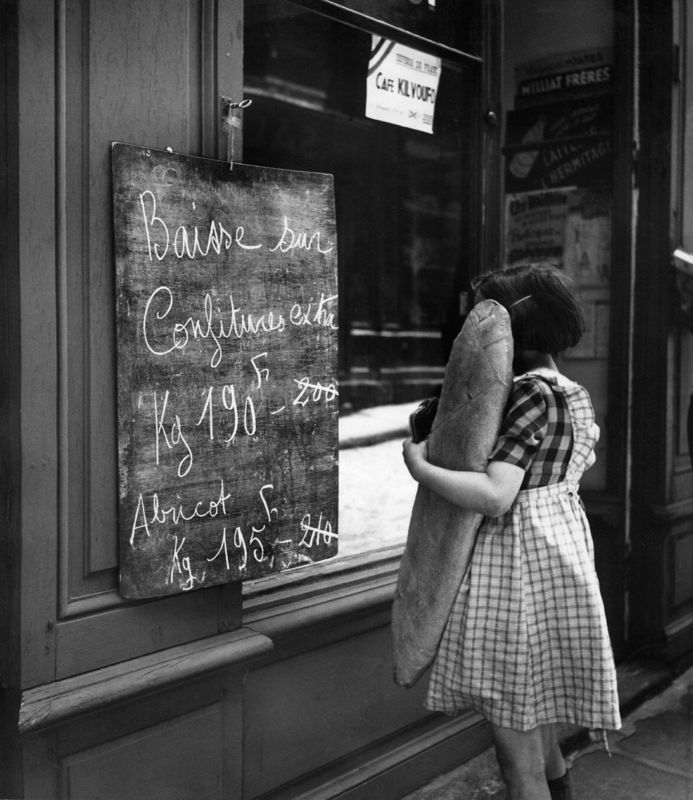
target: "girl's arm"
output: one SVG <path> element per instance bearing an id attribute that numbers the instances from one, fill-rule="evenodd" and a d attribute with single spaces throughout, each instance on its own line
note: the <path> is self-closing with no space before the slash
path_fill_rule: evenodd
<path id="1" fill-rule="evenodd" d="M 490 517 L 501 516 L 510 508 L 516 497 L 526 472 L 520 467 L 500 461 L 491 461 L 488 465 L 486 472 L 478 472 L 450 470 L 433 465 L 427 459 L 427 441 L 417 444 L 409 439 L 404 442 L 403 451 L 406 466 L 414 479 L 460 508 L 475 511 Z"/>

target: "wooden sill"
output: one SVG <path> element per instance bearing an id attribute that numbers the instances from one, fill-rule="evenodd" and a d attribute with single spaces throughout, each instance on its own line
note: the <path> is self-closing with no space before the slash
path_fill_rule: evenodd
<path id="1" fill-rule="evenodd" d="M 244 626 L 236 630 L 179 645 L 24 691 L 19 712 L 19 730 L 21 734 L 35 733 L 79 715 L 96 711 L 116 702 L 127 702 L 145 694 L 163 690 L 173 685 L 217 671 L 239 667 L 273 650 L 273 640 L 307 625 L 332 624 L 339 617 L 353 618 L 358 613 L 380 608 L 389 611 L 402 550 L 400 546 L 331 561 L 249 582 L 243 586 L 244 604 Z"/>
<path id="2" fill-rule="evenodd" d="M 297 569 L 246 583 L 243 587 L 243 624 L 270 637 L 291 632 L 297 628 L 333 620 L 340 615 L 349 615 L 391 604 L 402 552 L 404 545 L 400 545 Z"/>
<path id="3" fill-rule="evenodd" d="M 175 684 L 217 671 L 236 667 L 272 649 L 272 642 L 260 633 L 244 628 L 195 641 L 27 690 L 22 695 L 18 725 L 20 734 L 32 733 L 63 722 L 71 717 L 95 711 L 117 702 L 129 701 L 139 696 L 167 688 Z"/>

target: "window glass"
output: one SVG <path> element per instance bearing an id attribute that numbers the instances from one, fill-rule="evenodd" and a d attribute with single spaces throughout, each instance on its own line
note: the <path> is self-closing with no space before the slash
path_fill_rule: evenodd
<path id="1" fill-rule="evenodd" d="M 247 163 L 290 169 L 326 172 L 334 175 L 339 259 L 340 553 L 351 554 L 403 542 L 416 488 L 402 464 L 401 447 L 409 413 L 421 399 L 436 392 L 442 380 L 448 348 L 460 325 L 460 289 L 465 285 L 475 263 L 479 200 L 477 154 L 479 65 L 476 61 L 444 57 L 431 134 L 365 118 L 366 81 L 373 34 L 284 0 L 260 3 L 246 2 L 244 96 L 253 100 L 243 117 L 243 160 Z M 415 14 L 419 4 L 407 3 Z"/>

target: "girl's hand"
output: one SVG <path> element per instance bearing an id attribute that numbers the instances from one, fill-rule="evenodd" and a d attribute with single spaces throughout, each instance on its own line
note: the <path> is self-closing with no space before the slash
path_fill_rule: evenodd
<path id="1" fill-rule="evenodd" d="M 413 478 L 418 481 L 419 467 L 428 462 L 428 442 L 425 440 L 419 443 L 414 443 L 412 439 L 408 438 L 403 443 L 403 457 L 408 470 Z"/>

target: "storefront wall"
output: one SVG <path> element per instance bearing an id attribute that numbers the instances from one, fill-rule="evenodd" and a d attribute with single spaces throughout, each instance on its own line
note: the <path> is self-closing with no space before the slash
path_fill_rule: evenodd
<path id="1" fill-rule="evenodd" d="M 82 798 L 297 797 L 396 798 L 489 745 L 488 730 L 473 713 L 450 721 L 423 711 L 424 682 L 407 692 L 394 686 L 391 676 L 389 613 L 400 547 L 317 567 L 306 575 L 275 576 L 245 587 L 233 584 L 146 602 L 126 603 L 118 594 L 116 519 L 117 485 L 113 260 L 109 164 L 110 142 L 121 141 L 215 158 L 227 156 L 218 98 L 243 96 L 243 5 L 241 0 L 133 2 L 126 8 L 100 0 L 23 0 L 7 12 L 4 83 L 0 97 L 8 126 L 1 155 L 8 179 L 0 203 L 6 224 L 4 243 L 2 380 L 10 389 L 3 401 L 3 518 L 0 631 L 3 696 L 0 794 L 7 796 Z M 614 165 L 614 254 L 611 302 L 608 357 L 577 365 L 598 402 L 605 398 L 605 467 L 586 494 L 614 636 L 623 654 L 638 636 L 651 653 L 685 653 L 691 601 L 689 468 L 683 406 L 691 383 L 686 328 L 664 312 L 671 283 L 661 282 L 651 263 L 669 269 L 670 230 L 666 212 L 659 210 L 665 233 L 650 238 L 641 226 L 637 260 L 630 246 L 631 169 L 617 158 Z M 601 47 L 613 35 L 616 65 L 628 63 L 635 32 L 632 9 L 618 7 L 610 29 L 594 22 L 610 11 L 596 0 L 584 11 L 590 47 Z M 687 242 L 686 174 L 673 185 L 662 178 L 661 162 L 651 156 L 638 190 L 672 198 L 683 244 Z M 481 160 L 499 147 L 493 124 L 501 117 L 499 71 L 483 70 L 477 97 L 487 123 L 479 143 Z M 502 238 L 503 220 L 491 202 L 478 217 L 476 269 Z M 684 137 L 674 148 L 679 167 L 686 162 L 687 84 L 679 78 L 677 100 Z M 549 54 L 527 30 L 526 52 L 505 42 L 511 64 Z M 635 274 L 635 311 L 657 334 L 656 341 L 631 327 L 629 292 Z M 579 20 L 561 25 L 566 49 L 586 47 Z M 634 469 L 629 473 L 629 398 L 633 409 L 633 430 L 648 432 L 632 450 Z M 631 141 L 628 92 L 617 100 L 628 110 L 616 139 Z M 501 203 L 498 179 L 490 170 L 479 183 Z M 666 124 L 661 131 L 643 128 L 648 147 L 672 134 Z M 483 31 L 498 23 L 495 4 L 484 4 Z M 629 521 L 629 477 L 638 500 L 635 523 Z M 653 109 L 660 98 L 653 84 L 642 94 Z M 668 43 L 666 19 L 659 21 L 657 44 Z M 671 67 L 650 54 L 653 76 Z M 647 598 L 632 596 L 636 586 L 648 586 Z M 651 379 L 660 390 L 637 394 Z M 650 207 L 639 206 L 640 219 L 651 220 Z M 550 14 L 542 18 L 554 34 L 555 15 Z M 631 576 L 624 566 L 631 547 Z"/>
<path id="2" fill-rule="evenodd" d="M 423 682 L 407 692 L 392 682 L 389 613 L 400 548 L 317 567 L 310 574 L 266 579 L 243 592 L 238 583 L 143 602 L 126 602 L 118 595 L 116 377 L 110 145 L 115 141 L 215 158 L 228 155 L 219 97 L 243 97 L 243 4 L 237 0 L 130 3 L 127 9 L 107 2 L 29 0 L 8 5 L 2 103 L 10 129 L 2 147 L 8 181 L 2 203 L 8 225 L 3 290 L 3 383 L 12 387 L 3 421 L 7 463 L 3 475 L 8 536 L 3 536 L 2 629 L 3 736 L 0 795 L 18 797 L 110 798 L 269 797 L 398 796 L 488 745 L 488 732 L 475 714 L 448 721 L 422 709 Z"/>

